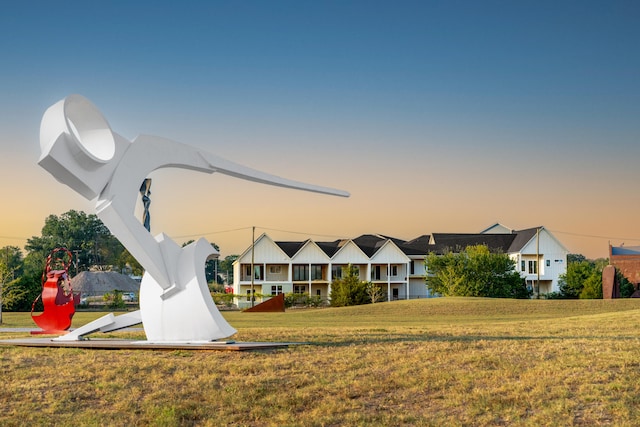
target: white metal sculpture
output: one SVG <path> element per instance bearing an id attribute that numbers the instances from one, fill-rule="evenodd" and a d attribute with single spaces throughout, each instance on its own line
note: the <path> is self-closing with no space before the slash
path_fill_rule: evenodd
<path id="1" fill-rule="evenodd" d="M 219 313 L 209 293 L 204 272 L 205 261 L 210 257 L 219 255 L 204 238 L 182 248 L 162 232 L 154 238 L 133 214 L 140 185 L 152 171 L 161 168 L 180 168 L 209 173 L 217 172 L 260 183 L 345 197 L 350 194 L 344 191 L 293 181 L 245 167 L 190 146 L 160 137 L 142 135 L 130 141 L 114 132 L 98 109 L 87 99 L 79 95 L 71 95 L 50 107 L 43 116 L 40 133 L 41 155 L 39 164 L 56 178 L 89 200 L 97 199 L 96 214 L 145 269 L 140 291 L 140 311 L 118 316 L 108 315 L 56 339 L 61 340 L 78 340 L 90 332 L 115 330 L 142 322 L 148 341 L 159 342 L 211 341 L 228 337 L 236 332 Z"/>

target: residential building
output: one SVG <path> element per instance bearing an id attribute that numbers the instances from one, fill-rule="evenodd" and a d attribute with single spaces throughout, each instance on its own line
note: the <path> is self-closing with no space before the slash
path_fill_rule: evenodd
<path id="1" fill-rule="evenodd" d="M 234 294 L 241 296 L 235 299 L 239 308 L 250 307 L 253 294 L 254 302 L 283 293 L 305 294 L 328 300 L 331 292 L 331 281 L 341 278 L 346 266 L 354 266 L 361 280 L 370 281 L 380 287 L 388 300 L 424 298 L 432 297 L 425 285 L 426 274 L 424 260 L 428 253 L 442 254 L 448 251 L 459 251 L 470 245 L 485 244 L 493 251 L 507 253 L 516 261 L 518 271 L 533 289 L 537 290 L 536 284 L 539 280 L 541 294 L 558 290 L 557 277 L 566 271 L 566 250 L 555 237 L 543 227 L 516 231 L 497 224 L 480 233 L 474 234 L 454 234 L 436 233 L 432 235 L 424 235 L 408 241 L 381 235 L 368 234 L 352 239 L 343 239 L 332 241 L 274 241 L 266 233 L 257 238 L 253 245 L 243 252 L 234 263 Z"/>

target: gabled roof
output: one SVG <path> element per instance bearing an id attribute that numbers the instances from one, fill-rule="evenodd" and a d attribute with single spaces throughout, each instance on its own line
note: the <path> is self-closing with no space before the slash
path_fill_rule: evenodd
<path id="1" fill-rule="evenodd" d="M 310 240 L 308 239 L 304 241 L 276 241 L 274 242 L 290 259 Z"/>
<path id="2" fill-rule="evenodd" d="M 388 239 L 382 237 L 378 235 L 366 234 L 351 240 L 369 257 L 372 257 L 377 251 Z"/>
<path id="3" fill-rule="evenodd" d="M 429 243 L 431 236 L 429 235 L 423 235 L 409 241 L 403 241 L 396 242 L 397 246 L 407 255 L 423 255 L 429 253 Z"/>
<path id="4" fill-rule="evenodd" d="M 517 234 L 490 234 L 450 233 L 433 233 L 429 252 L 442 253 L 449 251 L 459 252 L 468 246 L 479 245 L 486 245 L 490 251 L 507 253 L 512 245 L 513 242 L 516 238 Z"/>
<path id="5" fill-rule="evenodd" d="M 532 238 L 536 236 L 537 230 L 543 227 L 535 227 L 533 228 L 516 231 L 514 233 L 516 237 L 509 248 L 509 252 L 520 252 L 528 242 L 530 242 Z"/>
<path id="6" fill-rule="evenodd" d="M 259 246 L 262 242 L 264 240 L 274 245 L 283 252 L 283 255 L 288 255 L 283 251 L 281 247 L 276 244 L 266 233 L 262 233 L 259 237 L 255 239 L 254 245 Z M 246 256 L 250 254 L 252 250 L 251 244 L 242 254 L 240 254 L 233 264 L 237 264 Z M 303 246 L 306 241 L 302 242 L 298 242 Z"/>
<path id="7" fill-rule="evenodd" d="M 510 234 L 514 232 L 514 230 L 500 223 L 496 223 L 479 232 L 485 234 Z"/>
<path id="8" fill-rule="evenodd" d="M 568 251 L 560 241 L 548 230 L 543 226 L 531 228 L 530 229 L 520 230 L 514 232 L 518 237 L 514 241 L 509 250 L 511 252 L 521 252 L 524 247 L 535 238 L 537 230 L 541 230 L 540 231 L 542 235 L 543 230 L 545 234 L 560 247 L 563 251 L 568 253 Z"/>
<path id="9" fill-rule="evenodd" d="M 321 250 L 326 253 L 329 258 L 333 257 L 333 256 L 338 250 L 342 245 L 344 242 L 344 240 L 335 240 L 337 241 L 327 242 L 316 242 L 316 243 Z"/>

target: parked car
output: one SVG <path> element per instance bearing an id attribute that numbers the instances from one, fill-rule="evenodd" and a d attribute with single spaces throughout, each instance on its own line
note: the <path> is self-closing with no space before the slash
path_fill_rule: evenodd
<path id="1" fill-rule="evenodd" d="M 136 296 L 134 292 L 124 292 L 122 295 L 122 300 L 126 302 L 135 302 L 136 300 Z"/>

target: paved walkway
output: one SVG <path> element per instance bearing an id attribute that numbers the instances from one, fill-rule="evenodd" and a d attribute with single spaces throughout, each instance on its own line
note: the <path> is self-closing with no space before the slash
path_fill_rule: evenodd
<path id="1" fill-rule="evenodd" d="M 40 329 L 38 328 L 10 328 L 0 327 L 0 333 L 25 333 L 33 331 L 40 331 Z M 137 332 L 144 331 L 144 329 L 142 328 L 123 328 L 125 329 L 121 329 L 118 331 L 131 332 Z M 73 331 L 73 329 L 70 329 L 69 332 Z"/>

